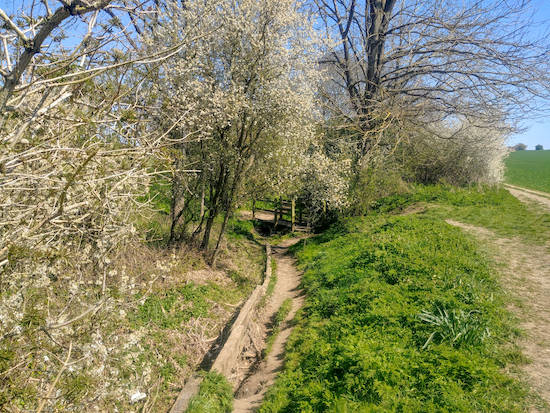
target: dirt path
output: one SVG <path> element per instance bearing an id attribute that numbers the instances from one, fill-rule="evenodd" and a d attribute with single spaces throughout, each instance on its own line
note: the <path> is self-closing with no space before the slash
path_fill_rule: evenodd
<path id="1" fill-rule="evenodd" d="M 550 209 L 550 194 L 542 192 L 518 187 L 513 185 L 505 184 L 506 189 L 514 196 L 521 201 L 526 202 L 530 202 L 534 201 L 538 204 Z"/>
<path id="2" fill-rule="evenodd" d="M 505 265 L 502 271 L 502 285 L 506 292 L 520 299 L 521 303 L 518 307 L 510 308 L 520 318 L 520 325 L 526 335 L 520 342 L 524 354 L 531 362 L 521 367 L 528 381 L 544 400 L 550 403 L 550 245 L 542 246 L 525 245 L 521 239 L 509 238 L 502 238 L 490 230 L 451 220 L 446 221 L 452 225 L 460 227 L 469 232 L 473 233 L 483 241 L 495 252 L 494 257 L 498 262 Z M 550 210 L 550 195 L 520 188 L 507 186 L 508 190 L 519 199 L 524 202 L 535 202 Z"/>
<path id="3" fill-rule="evenodd" d="M 276 246 L 272 247 L 273 257 L 277 264 L 276 274 L 277 280 L 274 292 L 261 315 L 264 320 L 271 319 L 286 298 L 291 298 L 293 302 L 292 309 L 285 321 L 281 324 L 281 329 L 266 360 L 262 361 L 259 365 L 254 367 L 252 374 L 242 383 L 236 393 L 234 404 L 234 413 L 253 412 L 259 407 L 268 388 L 273 384 L 277 374 L 283 367 L 285 345 L 292 330 L 291 322 L 297 310 L 303 305 L 304 297 L 299 287 L 301 280 L 301 273 L 294 267 L 294 259 L 287 252 L 289 246 L 299 241 L 298 239 L 289 239 Z"/>

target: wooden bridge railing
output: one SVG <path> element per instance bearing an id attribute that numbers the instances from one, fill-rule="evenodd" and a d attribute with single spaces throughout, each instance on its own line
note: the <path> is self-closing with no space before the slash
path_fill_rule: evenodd
<path id="1" fill-rule="evenodd" d="M 274 225 L 276 226 L 279 221 L 290 222 L 291 230 L 295 231 L 297 225 L 309 225 L 309 212 L 301 200 L 286 200 L 281 197 L 274 200 L 276 201 L 265 199 L 257 200 L 253 200 L 252 211 L 254 217 L 256 209 L 255 206 L 257 201 L 261 201 L 267 203 L 271 203 L 273 206 L 272 212 L 274 213 Z M 290 220 L 284 219 L 284 215 L 290 215 Z"/>

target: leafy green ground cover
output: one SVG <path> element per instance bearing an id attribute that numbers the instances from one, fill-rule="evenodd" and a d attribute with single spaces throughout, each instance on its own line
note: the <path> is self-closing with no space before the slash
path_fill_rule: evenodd
<path id="1" fill-rule="evenodd" d="M 280 332 L 281 325 L 288 315 L 292 309 L 292 299 L 286 298 L 274 316 L 273 321 L 273 326 L 271 331 L 267 339 L 267 343 L 266 347 L 263 352 L 262 356 L 265 360 L 272 350 L 274 344 L 277 337 Z"/>
<path id="2" fill-rule="evenodd" d="M 526 188 L 550 193 L 550 150 L 544 151 L 517 151 L 510 154 L 506 161 L 507 172 L 506 173 L 506 182 L 510 184 Z"/>
<path id="3" fill-rule="evenodd" d="M 462 189 L 450 186 L 440 185 L 433 186 L 419 186 L 409 193 L 396 195 L 379 200 L 374 207 L 374 212 L 396 214 L 413 205 L 425 206 L 424 215 L 441 219 L 452 219 L 489 229 L 503 236 L 510 237 L 521 237 L 526 243 L 543 243 L 548 240 L 550 232 L 550 214 L 527 207 L 513 196 L 505 189 L 498 187 L 477 186 L 467 189 Z"/>
<path id="4" fill-rule="evenodd" d="M 304 246 L 300 243 L 294 249 L 305 272 L 303 282 L 308 297 L 288 346 L 286 369 L 269 393 L 260 412 L 483 412 L 524 412 L 532 401 L 525 386 L 503 373 L 503 369 L 525 361 L 514 343 L 519 333 L 512 316 L 505 309 L 505 297 L 500 288 L 490 262 L 478 249 L 473 239 L 462 231 L 442 221 L 443 214 L 456 215 L 461 208 L 480 206 L 498 208 L 527 212 L 500 189 L 449 190 L 442 187 L 423 188 L 394 202 L 394 208 L 402 209 L 404 204 L 430 200 L 445 204 L 434 214 L 431 209 L 422 215 L 393 216 L 381 211 L 384 203 L 371 215 L 336 225 Z M 489 223 L 498 218 L 488 216 L 481 218 Z"/>

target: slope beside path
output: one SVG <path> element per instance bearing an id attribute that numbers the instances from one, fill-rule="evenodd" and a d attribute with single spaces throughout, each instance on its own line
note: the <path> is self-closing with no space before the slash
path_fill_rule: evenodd
<path id="1" fill-rule="evenodd" d="M 474 234 L 494 251 L 497 263 L 504 264 L 501 271 L 503 288 L 511 295 L 520 299 L 521 305 L 510 308 L 520 320 L 520 325 L 525 334 L 520 343 L 524 355 L 529 359 L 529 363 L 523 366 L 522 370 L 527 380 L 543 399 L 550 403 L 550 245 L 541 246 L 527 245 L 519 238 L 505 238 L 501 237 L 491 230 L 452 220 L 446 220 L 449 224 L 460 227 Z M 506 189 L 519 200 L 526 203 L 533 203 L 546 209 L 550 210 L 550 194 L 531 190 L 510 185 L 505 185 Z"/>

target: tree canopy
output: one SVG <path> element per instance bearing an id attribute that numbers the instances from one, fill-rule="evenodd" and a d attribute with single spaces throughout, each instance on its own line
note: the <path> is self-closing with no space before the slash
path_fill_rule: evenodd
<path id="1" fill-rule="evenodd" d="M 485 1 L 458 2 L 443 0 L 429 2 L 414 0 L 363 0 L 337 0 L 333 2 L 316 0 L 315 7 L 327 35 L 336 39 L 336 45 L 328 49 L 322 62 L 329 67 L 332 76 L 324 94 L 328 106 L 355 135 L 359 156 L 364 156 L 378 144 L 387 144 L 389 140 L 382 135 L 400 135 L 398 139 L 407 139 L 407 123 L 416 129 L 427 129 L 437 123 L 441 126 L 463 122 L 479 124 L 501 130 L 506 134 L 526 112 L 539 110 L 541 102 L 549 97 L 549 43 L 543 36 L 537 38 L 533 33 L 537 26 L 532 17 L 532 7 L 529 2 Z"/>

